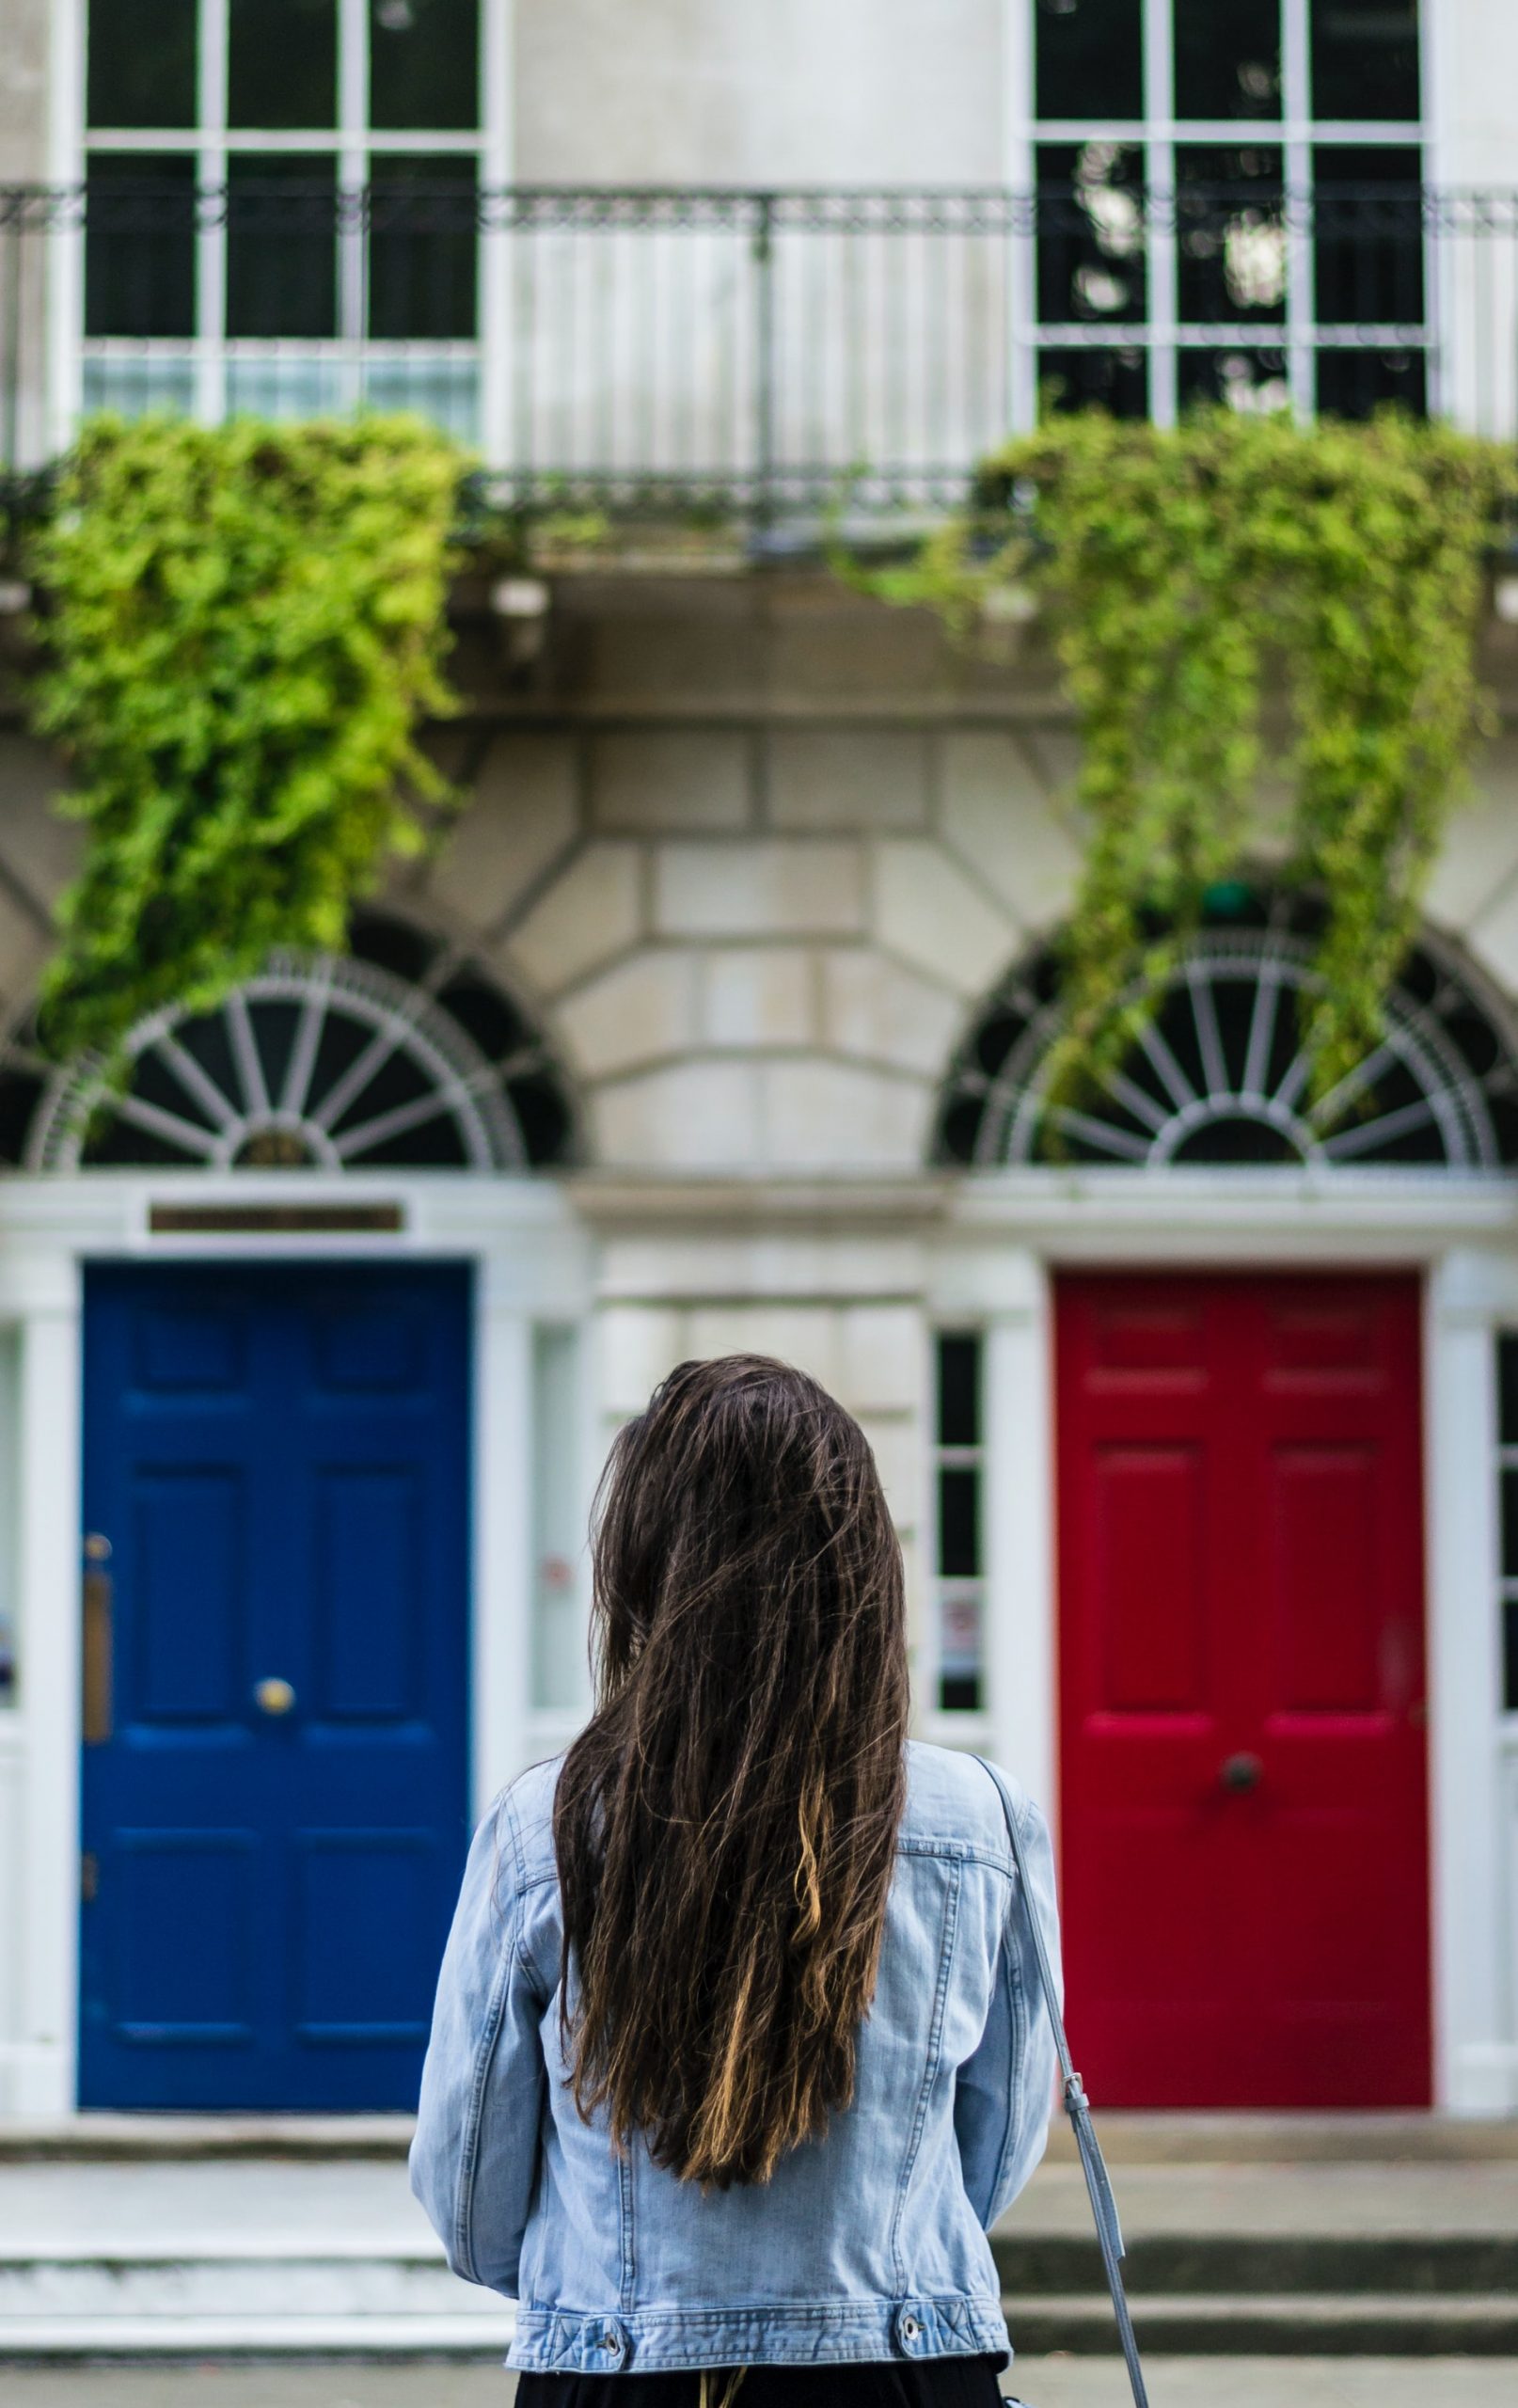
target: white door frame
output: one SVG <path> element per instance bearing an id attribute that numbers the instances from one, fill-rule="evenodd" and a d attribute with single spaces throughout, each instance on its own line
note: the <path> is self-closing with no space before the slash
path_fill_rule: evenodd
<path id="1" fill-rule="evenodd" d="M 558 1186 L 547 1179 L 239 1173 L 231 1180 L 134 1172 L 0 1183 L 0 1323 L 18 1347 L 15 1489 L 20 1504 L 14 1567 L 19 1678 L 16 1706 L 0 1714 L 0 2118 L 51 2119 L 74 2113 L 78 2000 L 79 1588 L 82 1265 L 95 1259 L 151 1261 L 467 1259 L 475 1269 L 470 1670 L 471 1785 L 476 1812 L 532 1753 L 530 1433 L 533 1324 L 581 1322 L 588 1307 L 590 1260 L 586 1240 Z M 393 1204 L 403 1226 L 394 1233 L 153 1235 L 150 1207 L 164 1203 L 248 1206 Z"/>
<path id="2" fill-rule="evenodd" d="M 1035 1792 L 1057 1808 L 1057 1627 L 1052 1460 L 1054 1398 L 1050 1303 L 1053 1274 L 1068 1265 L 1147 1268 L 1407 1268 L 1424 1278 L 1423 1384 L 1431 1841 L 1428 1944 L 1432 1976 L 1435 2104 L 1449 2112 L 1487 2115 L 1518 2111 L 1518 1717 L 1503 1715 L 1498 1637 L 1494 1365 L 1495 1333 L 1518 1325 L 1518 1196 L 1498 1182 L 1375 1174 L 1288 1181 L 1171 1171 L 1164 1175 L 1021 1173 L 966 1182 L 952 1200 L 928 1286 L 929 1311 L 945 1320 L 977 1319 L 986 1335 L 988 1450 L 987 1546 L 988 1738 Z"/>

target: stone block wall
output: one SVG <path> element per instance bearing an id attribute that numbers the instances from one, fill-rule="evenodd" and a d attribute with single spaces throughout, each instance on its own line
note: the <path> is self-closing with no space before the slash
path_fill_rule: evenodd
<path id="1" fill-rule="evenodd" d="M 585 1100 L 593 1157 L 605 1166 L 707 1170 L 910 1169 L 925 1158 L 936 1085 L 970 1003 L 1064 907 L 1078 860 L 1075 839 L 1032 751 L 1017 738 L 873 725 L 866 720 L 816 730 L 770 730 L 762 724 L 525 738 L 535 773 L 557 742 L 555 791 L 574 794 L 573 823 L 559 859 L 510 897 L 480 879 L 461 917 L 504 976 L 536 1005 Z M 517 736 L 503 732 L 493 744 L 486 775 L 507 790 L 517 784 Z M 460 878 L 440 873 L 459 902 Z"/>
<path id="2" fill-rule="evenodd" d="M 1008 716 L 1005 684 L 948 654 L 936 628 L 862 602 L 821 577 L 683 584 L 565 581 L 547 667 L 534 690 L 509 696 L 487 734 L 472 806 L 434 864 L 407 886 L 407 900 L 477 947 L 537 1014 L 583 1101 L 590 1159 L 606 1170 L 684 1174 L 913 1173 L 927 1157 L 938 1083 L 974 1001 L 1067 909 L 1080 858 L 1065 788 L 1070 755 L 1060 706 L 1042 673 Z"/>
<path id="3" fill-rule="evenodd" d="M 913 1635 L 920 1638 L 921 1547 L 926 1504 L 929 1341 L 923 1307 L 921 1251 L 909 1239 L 861 1230 L 781 1237 L 651 1228 L 635 1235 L 609 1236 L 601 1256 L 593 1372 L 601 1449 L 622 1421 L 641 1408 L 658 1379 L 681 1359 L 736 1352 L 771 1354 L 812 1372 L 857 1417 L 870 1440 L 903 1546 Z"/>

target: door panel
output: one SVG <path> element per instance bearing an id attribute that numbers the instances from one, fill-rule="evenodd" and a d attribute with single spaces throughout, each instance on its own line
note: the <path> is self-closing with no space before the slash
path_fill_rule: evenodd
<path id="1" fill-rule="evenodd" d="M 1091 1275 L 1061 1281 L 1056 1312 L 1063 1859 L 1071 2024 L 1095 2097 L 1139 2107 L 1426 2105 L 1431 2085 L 1417 1284 L 1408 1277 Z"/>
<path id="2" fill-rule="evenodd" d="M 110 1581 L 110 1735 L 83 1751 L 83 1844 L 97 1871 L 82 1911 L 81 2103 L 124 2107 L 402 2108 L 413 2105 L 435 1972 L 468 1832 L 466 1759 L 468 1276 L 456 1266 L 107 1267 L 87 1275 L 85 1508 L 92 1573 Z"/>

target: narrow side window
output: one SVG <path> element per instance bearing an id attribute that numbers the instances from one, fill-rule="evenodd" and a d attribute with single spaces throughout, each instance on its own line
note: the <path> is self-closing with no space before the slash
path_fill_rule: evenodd
<path id="1" fill-rule="evenodd" d="M 942 1332 L 936 1342 L 935 1497 L 935 1572 L 936 1703 L 941 1711 L 979 1712 L 984 1699 L 983 1463 L 982 1341 L 977 1332 Z"/>

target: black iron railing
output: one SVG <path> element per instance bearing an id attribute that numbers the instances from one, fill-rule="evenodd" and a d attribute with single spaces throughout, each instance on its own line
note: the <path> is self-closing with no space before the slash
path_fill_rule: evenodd
<path id="1" fill-rule="evenodd" d="M 264 160 L 216 190 L 197 189 L 191 165 L 112 155 L 83 187 L 0 191 L 0 464 L 24 470 L 55 454 L 83 411 L 303 414 L 367 406 L 420 408 L 476 447 L 511 497 L 809 510 L 846 491 L 856 506 L 937 505 L 961 495 L 975 462 L 1043 406 L 1099 402 L 1124 414 L 1165 419 L 1197 400 L 1359 416 L 1390 400 L 1501 437 L 1518 437 L 1518 192 L 1443 192 L 1407 182 L 1318 183 L 1300 195 L 1264 180 L 1150 191 L 1113 177 L 1024 193 L 507 189 L 396 172 L 360 191 L 340 190 L 298 160 L 276 181 Z"/>

